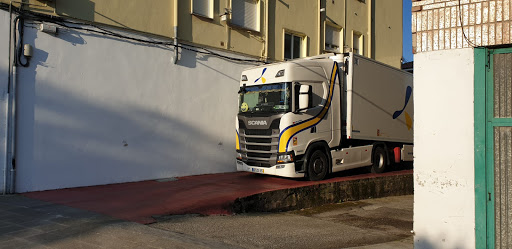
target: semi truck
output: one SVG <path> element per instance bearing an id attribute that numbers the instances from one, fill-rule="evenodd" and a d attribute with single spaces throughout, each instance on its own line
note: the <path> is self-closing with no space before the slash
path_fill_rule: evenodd
<path id="1" fill-rule="evenodd" d="M 374 174 L 384 172 L 387 166 L 397 162 L 413 160 L 413 122 L 414 118 L 413 93 L 413 79 L 412 74 L 351 52 L 338 54 L 327 54 L 254 67 L 242 72 L 239 91 L 238 112 L 236 119 L 236 162 L 237 170 L 286 177 L 304 177 L 313 181 L 321 180 L 331 173 L 361 167 L 369 167 Z"/>

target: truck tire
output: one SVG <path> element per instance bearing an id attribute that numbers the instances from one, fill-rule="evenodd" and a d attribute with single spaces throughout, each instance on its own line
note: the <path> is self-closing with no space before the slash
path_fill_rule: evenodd
<path id="1" fill-rule="evenodd" d="M 328 168 L 330 164 L 329 163 L 328 158 L 325 153 L 321 150 L 317 150 L 312 153 L 308 159 L 307 168 L 307 176 L 310 181 L 318 181 L 324 179 L 327 174 L 330 170 Z"/>
<path id="2" fill-rule="evenodd" d="M 373 154 L 373 163 L 371 168 L 371 172 L 374 173 L 382 173 L 385 171 L 387 162 L 387 155 L 385 149 L 382 147 L 376 147 Z"/>

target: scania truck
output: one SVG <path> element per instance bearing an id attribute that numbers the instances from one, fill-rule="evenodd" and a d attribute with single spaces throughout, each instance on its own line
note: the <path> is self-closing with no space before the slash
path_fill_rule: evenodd
<path id="1" fill-rule="evenodd" d="M 361 167 L 369 167 L 373 173 L 382 173 L 389 164 L 413 160 L 413 79 L 412 74 L 351 52 L 341 54 L 328 54 L 254 67 L 243 71 L 240 84 L 238 110 L 236 121 L 236 170 L 287 177 L 305 177 L 313 181 L 324 179 L 330 173 Z"/>

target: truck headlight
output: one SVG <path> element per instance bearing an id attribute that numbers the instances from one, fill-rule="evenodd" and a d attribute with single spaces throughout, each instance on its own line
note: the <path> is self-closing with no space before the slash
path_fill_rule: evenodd
<path id="1" fill-rule="evenodd" d="M 278 155 L 277 163 L 288 163 L 293 162 L 294 158 L 294 154 L 293 152 L 289 152 L 287 153 Z"/>
<path id="2" fill-rule="evenodd" d="M 236 159 L 242 160 L 242 155 L 241 151 L 237 151 L 236 154 L 237 152 L 236 157 Z"/>

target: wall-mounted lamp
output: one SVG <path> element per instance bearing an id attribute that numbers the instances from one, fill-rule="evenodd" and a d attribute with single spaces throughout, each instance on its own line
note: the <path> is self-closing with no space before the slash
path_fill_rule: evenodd
<path id="1" fill-rule="evenodd" d="M 33 47 L 29 44 L 24 44 L 24 56 L 28 58 L 32 57 L 33 55 Z"/>
<path id="2" fill-rule="evenodd" d="M 322 8 L 321 7 L 320 12 L 325 12 L 326 10 L 326 8 Z"/>
<path id="3" fill-rule="evenodd" d="M 56 35 L 58 31 L 56 26 L 47 24 L 48 23 L 43 23 L 41 24 L 40 25 L 40 31 L 53 35 Z"/>

